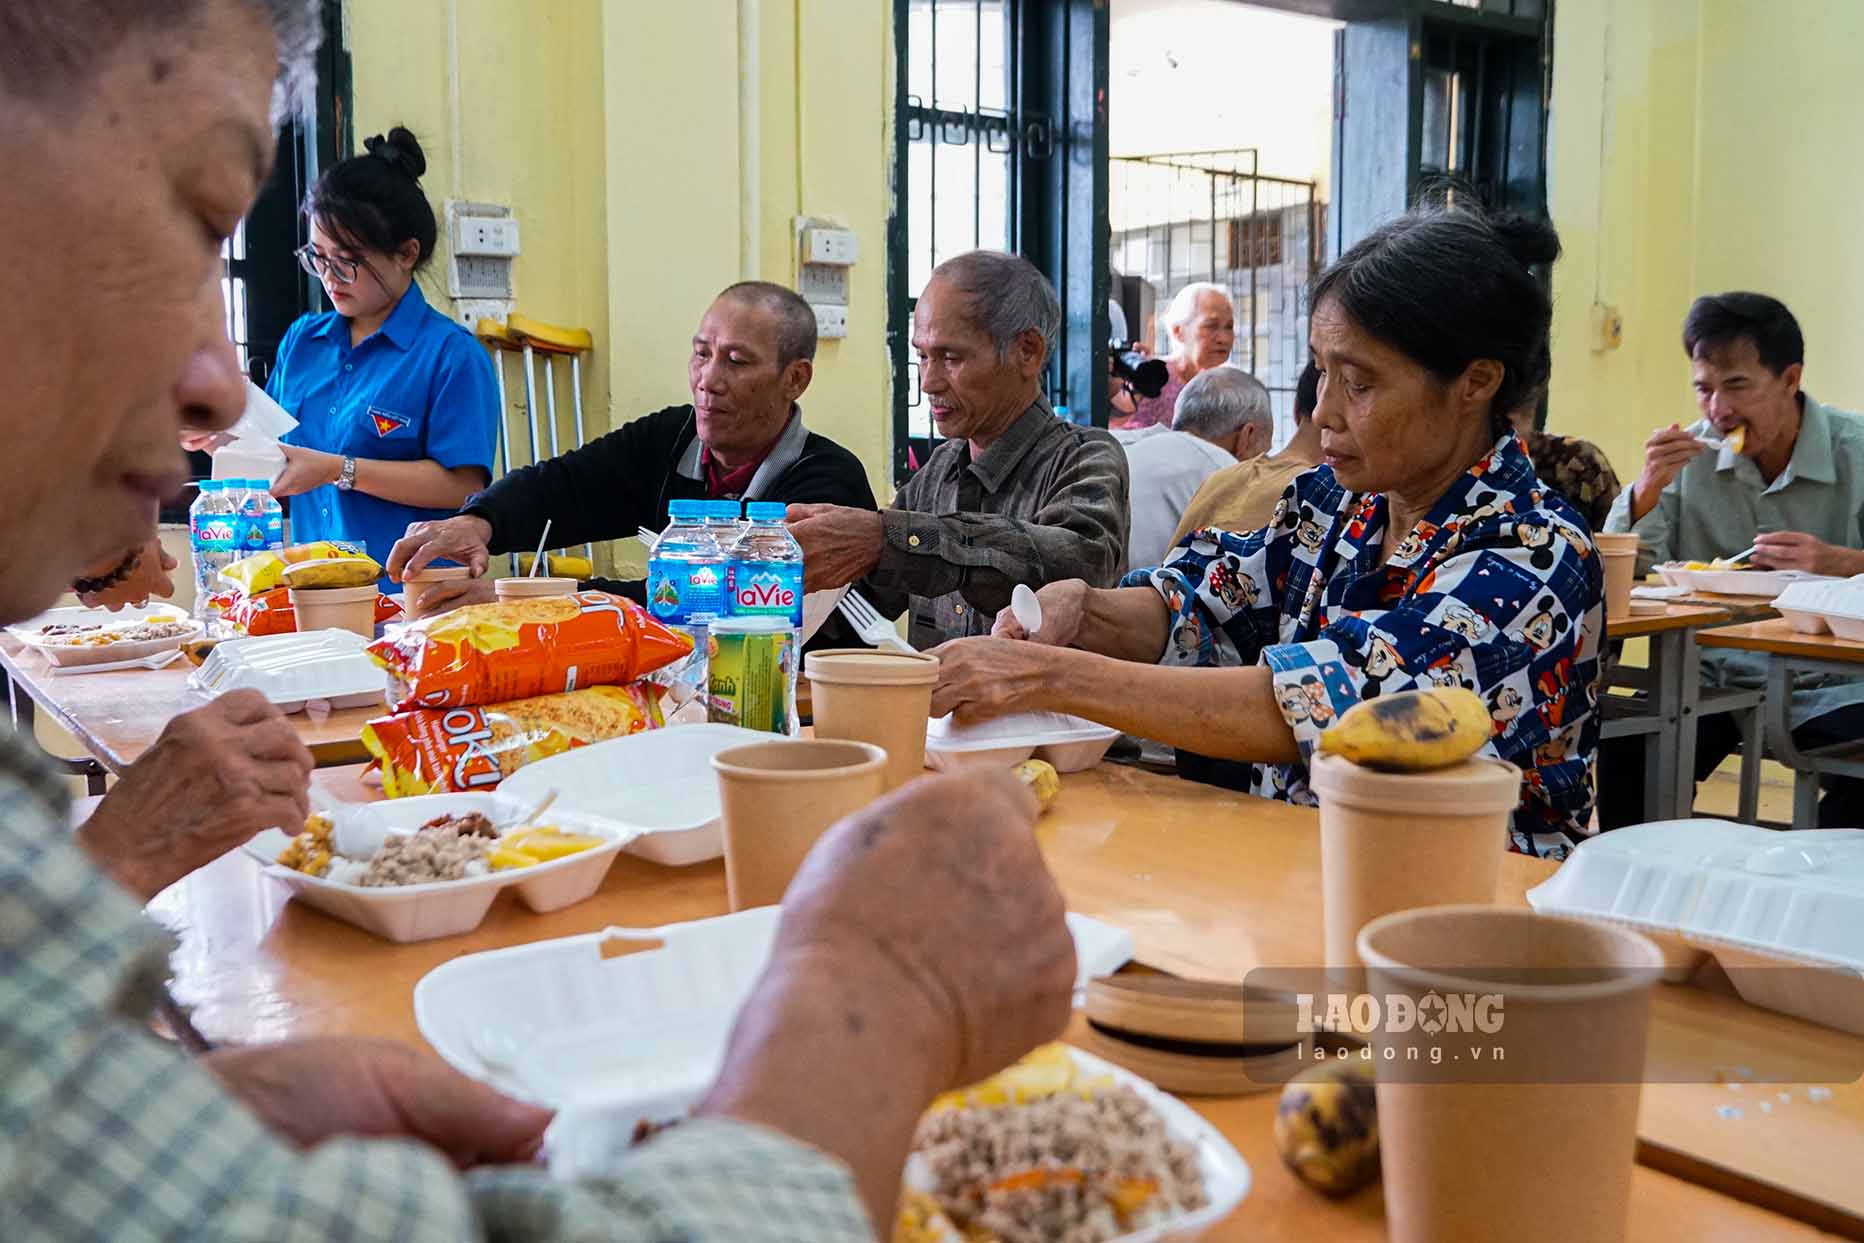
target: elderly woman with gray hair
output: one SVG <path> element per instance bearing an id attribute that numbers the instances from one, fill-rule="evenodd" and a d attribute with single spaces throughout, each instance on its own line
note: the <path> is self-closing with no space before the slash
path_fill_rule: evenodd
<path id="1" fill-rule="evenodd" d="M 1161 564 L 1174 542 L 1172 538 L 1185 510 L 1205 480 L 1219 470 L 1267 452 L 1274 435 L 1269 391 L 1251 374 L 1228 364 L 1200 372 L 1180 393 L 1170 428 L 1160 425 L 1115 433 L 1126 451 L 1131 482 L 1130 531 L 1127 567 Z"/>
<path id="2" fill-rule="evenodd" d="M 1172 343 L 1172 351 L 1166 360 L 1169 378 L 1158 397 L 1137 399 L 1134 415 L 1114 425 L 1128 430 L 1172 423 L 1178 393 L 1201 372 L 1228 362 L 1234 344 L 1236 309 L 1229 293 L 1222 286 L 1208 282 L 1194 282 L 1179 290 L 1168 307 L 1164 323 Z"/>
<path id="3" fill-rule="evenodd" d="M 926 649 L 950 638 L 986 634 L 1019 582 L 1035 587 L 1077 578 L 1102 586 L 1113 586 L 1125 558 L 1128 517 L 1128 474 L 1125 456 L 1111 434 L 1058 419 L 1042 394 L 1041 379 L 1062 319 L 1059 301 L 1047 279 L 1025 258 L 982 249 L 957 256 L 935 269 L 915 307 L 912 341 L 920 369 L 920 385 L 942 443 L 882 513 L 825 505 L 791 505 L 789 527 L 804 550 L 808 591 L 853 584 L 889 618 L 911 608 L 911 642 Z"/>

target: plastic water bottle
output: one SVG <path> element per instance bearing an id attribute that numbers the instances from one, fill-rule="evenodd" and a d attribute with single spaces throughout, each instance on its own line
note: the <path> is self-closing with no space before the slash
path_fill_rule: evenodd
<path id="1" fill-rule="evenodd" d="M 269 492 L 270 484 L 264 480 L 252 480 L 251 483 L 261 497 L 264 509 L 264 529 L 265 549 L 272 551 L 281 551 L 285 548 L 284 515 L 282 504 Z"/>
<path id="2" fill-rule="evenodd" d="M 674 672 L 686 693 L 676 692 L 676 699 L 704 698 L 707 686 L 707 655 L 710 622 L 726 614 L 726 582 L 729 547 L 718 539 L 722 526 L 709 522 L 709 503 L 701 500 L 676 500 L 669 504 L 670 523 L 657 539 L 648 557 L 647 600 L 650 614 L 664 623 L 687 633 L 694 641 L 693 655 Z"/>
<path id="3" fill-rule="evenodd" d="M 235 537 L 237 554 L 242 557 L 265 551 L 269 547 L 267 529 L 269 492 L 264 480 L 242 479 L 227 481 L 233 510 L 235 514 Z M 282 516 L 281 512 L 281 539 L 282 543 Z"/>
<path id="4" fill-rule="evenodd" d="M 190 545 L 196 591 L 193 617 L 208 621 L 218 616 L 218 612 L 209 605 L 209 597 L 220 590 L 219 571 L 237 558 L 236 545 L 236 519 L 228 489 L 231 482 L 207 480 L 200 483 L 198 496 L 190 508 Z"/>
<path id="5" fill-rule="evenodd" d="M 721 637 L 719 659 L 730 666 L 729 687 L 715 675 L 711 685 L 714 719 L 780 733 L 794 733 L 797 717 L 795 702 L 803 624 L 803 550 L 784 525 L 786 504 L 753 502 L 745 507 L 747 521 L 731 547 L 727 579 L 729 621 L 720 629 L 738 649 L 727 656 L 727 640 Z M 735 696 L 734 702 L 726 703 L 727 692 Z"/>

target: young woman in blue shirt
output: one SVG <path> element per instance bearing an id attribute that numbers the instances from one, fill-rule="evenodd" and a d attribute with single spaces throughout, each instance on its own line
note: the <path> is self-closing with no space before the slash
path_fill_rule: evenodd
<path id="1" fill-rule="evenodd" d="M 362 544 L 381 563 L 411 523 L 452 516 L 471 495 L 489 485 L 499 411 L 492 363 L 471 333 L 428 304 L 415 278 L 432 261 L 437 233 L 435 214 L 419 183 L 426 161 L 413 133 L 398 127 L 365 141 L 366 153 L 333 165 L 314 185 L 305 204 L 312 240 L 297 253 L 303 267 L 321 281 L 334 310 L 302 317 L 290 327 L 280 345 L 267 392 L 300 422 L 281 444 L 287 461 L 271 492 L 289 500 L 293 543 L 335 538 Z"/>

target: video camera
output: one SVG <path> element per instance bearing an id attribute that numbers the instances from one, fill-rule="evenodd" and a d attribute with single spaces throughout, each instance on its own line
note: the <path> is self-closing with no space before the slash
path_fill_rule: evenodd
<path id="1" fill-rule="evenodd" d="M 1137 341 L 1115 341 L 1109 343 L 1109 361 L 1111 374 L 1127 383 L 1137 395 L 1148 399 L 1158 397 L 1170 379 L 1167 365 L 1163 360 L 1143 354 Z"/>

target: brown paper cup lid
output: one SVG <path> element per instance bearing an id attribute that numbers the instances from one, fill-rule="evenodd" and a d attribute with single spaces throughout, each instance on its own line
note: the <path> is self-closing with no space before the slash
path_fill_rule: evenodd
<path id="1" fill-rule="evenodd" d="M 421 571 L 404 577 L 403 582 L 409 584 L 423 584 L 463 580 L 471 576 L 471 571 L 465 566 L 429 566 Z"/>
<path id="2" fill-rule="evenodd" d="M 835 685 L 859 685 L 890 686 L 931 684 L 937 681 L 939 669 L 937 658 L 925 653 L 888 652 L 871 649 L 832 649 L 806 654 L 804 667 L 805 675 L 813 682 Z"/>
<path id="3" fill-rule="evenodd" d="M 1370 921 L 1356 936 L 1357 953 L 1368 968 L 1388 974 L 1408 988 L 1443 993 L 1481 991 L 1505 984 L 1512 1003 L 1573 1003 L 1600 999 L 1656 983 L 1664 961 L 1651 940 L 1633 931 L 1597 921 L 1546 915 L 1523 909 L 1478 905 L 1451 905 L 1400 911 Z"/>
<path id="4" fill-rule="evenodd" d="M 888 755 L 882 748 L 868 743 L 840 740 L 794 740 L 774 739 L 769 742 L 750 743 L 721 751 L 712 757 L 711 764 L 715 772 L 739 781 L 790 782 L 818 780 L 824 776 L 875 771 L 885 764 Z"/>
<path id="5" fill-rule="evenodd" d="M 1595 533 L 1593 537 L 1595 545 L 1602 554 L 1637 553 L 1641 545 L 1640 537 L 1634 533 Z"/>
<path id="6" fill-rule="evenodd" d="M 576 594 L 577 580 L 563 577 L 526 577 L 500 579 L 495 582 L 495 591 L 500 597 L 564 596 Z"/>
<path id="7" fill-rule="evenodd" d="M 1361 766 L 1334 754 L 1317 754 L 1310 765 L 1310 784 L 1324 807 L 1329 801 L 1375 811 L 1469 815 L 1509 811 L 1519 804 L 1521 772 L 1515 765 L 1498 759 L 1480 756 L 1446 768 L 1416 772 L 1386 772 Z"/>

